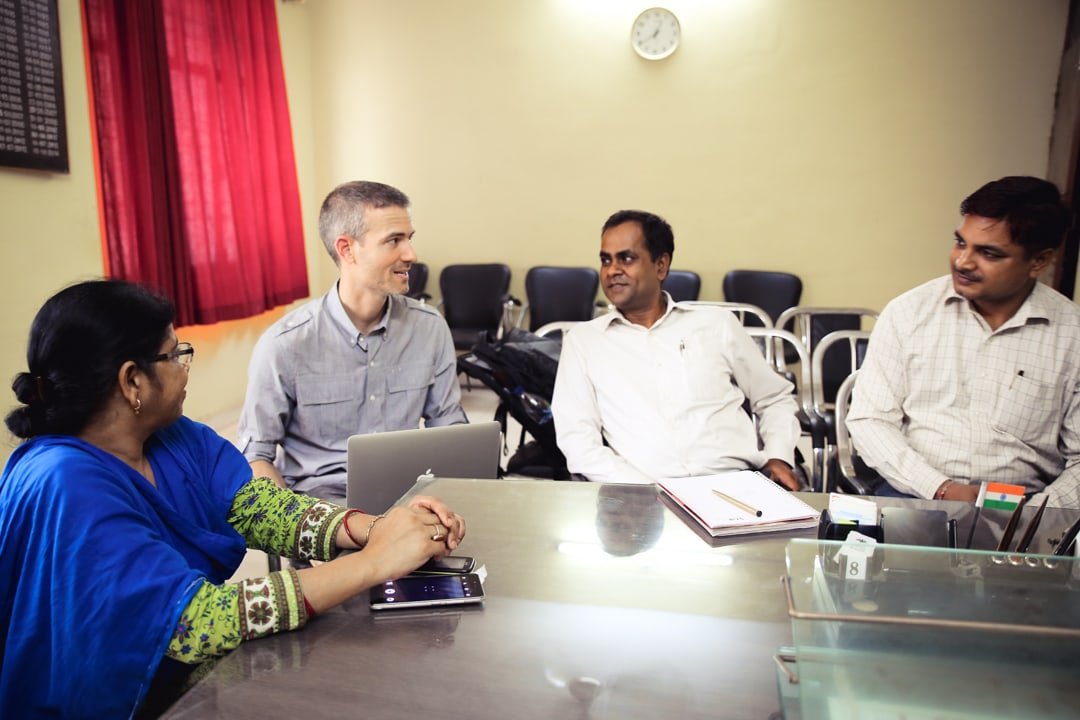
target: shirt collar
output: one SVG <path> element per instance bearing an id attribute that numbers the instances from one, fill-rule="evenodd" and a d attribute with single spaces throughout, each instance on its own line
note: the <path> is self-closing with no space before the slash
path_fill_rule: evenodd
<path id="1" fill-rule="evenodd" d="M 1039 319 L 1050 322 L 1052 314 L 1048 294 L 1051 290 L 1041 282 L 1036 281 L 1034 288 L 1017 313 L 1018 318 L 1026 311 L 1026 316 L 1022 318 L 1026 321 L 1032 319 Z"/>
<path id="2" fill-rule="evenodd" d="M 998 330 L 1009 327 L 1020 326 L 1035 321 L 1050 322 L 1051 314 L 1046 294 L 1047 288 L 1043 287 L 1041 282 L 1036 281 L 1035 286 L 1013 316 L 1002 325 Z M 966 299 L 956 292 L 950 276 L 944 300 L 945 305 L 960 302 L 973 313 L 978 313 Z"/>
<path id="3" fill-rule="evenodd" d="M 605 330 L 618 320 L 619 325 L 624 325 L 632 327 L 643 327 L 633 323 L 626 319 L 622 312 L 617 309 L 614 309 L 605 315 L 601 316 L 602 324 Z M 669 293 L 662 290 L 666 305 L 665 311 L 652 327 L 653 328 L 660 326 L 673 311 L 677 310 L 684 311 L 689 309 L 679 303 L 674 302 Z M 641 328 L 647 330 L 652 328 Z"/>
<path id="4" fill-rule="evenodd" d="M 359 344 L 364 336 L 356 328 L 349 317 L 340 299 L 338 284 L 336 282 L 327 295 L 326 305 L 329 316 L 338 327 L 345 337 L 349 338 L 351 344 Z M 388 301 L 387 306 L 378 324 L 367 335 L 373 335 L 380 331 L 385 335 L 388 331 L 391 318 L 400 316 L 404 309 L 404 303 L 395 302 L 396 296 L 390 295 Z"/>

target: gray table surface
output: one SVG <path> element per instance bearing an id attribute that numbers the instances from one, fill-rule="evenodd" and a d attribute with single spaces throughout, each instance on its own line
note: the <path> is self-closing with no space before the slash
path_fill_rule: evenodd
<path id="1" fill-rule="evenodd" d="M 317 617 L 305 629 L 242 644 L 164 715 L 170 718 L 356 717 L 417 720 L 453 718 L 767 718 L 779 709 L 773 653 L 792 639 L 781 583 L 786 542 L 793 537 L 813 537 L 814 531 L 710 539 L 650 487 L 522 480 L 471 480 L 439 478 L 412 490 L 442 497 L 468 520 L 468 535 L 456 554 L 473 555 L 488 570 L 483 607 L 370 613 L 365 594 Z M 974 545 L 987 547 L 1007 519 L 1006 513 L 983 512 Z M 1036 550 L 1046 552 L 1051 528 L 1064 525 L 1077 514 L 1048 510 Z M 970 505 L 935 503 L 957 517 L 962 539 L 973 517 Z M 879 499 L 882 505 L 930 506 L 928 502 Z M 824 507 L 827 496 L 803 494 L 813 506 Z"/>

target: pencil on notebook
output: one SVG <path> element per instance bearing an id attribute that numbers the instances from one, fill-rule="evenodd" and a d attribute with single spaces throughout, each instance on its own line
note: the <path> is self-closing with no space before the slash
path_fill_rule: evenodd
<path id="1" fill-rule="evenodd" d="M 762 517 L 762 511 L 751 506 L 716 489 L 712 489 L 712 492 L 728 503 L 733 505 L 740 509 L 757 517 Z"/>

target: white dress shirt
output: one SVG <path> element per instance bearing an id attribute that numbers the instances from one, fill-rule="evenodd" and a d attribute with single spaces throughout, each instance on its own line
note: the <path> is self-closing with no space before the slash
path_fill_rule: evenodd
<path id="1" fill-rule="evenodd" d="M 1020 484 L 1037 492 L 1046 488 L 1052 506 L 1080 507 L 1080 308 L 1040 282 L 1012 318 L 994 331 L 971 305 L 954 291 L 948 275 L 920 286 L 891 301 L 878 319 L 856 384 L 847 426 L 862 458 L 899 490 L 930 498 L 946 479 L 966 483 L 993 481 Z"/>
<path id="2" fill-rule="evenodd" d="M 570 471 L 600 482 L 650 483 L 659 478 L 705 475 L 732 469 L 757 469 L 774 457 L 791 464 L 799 429 L 791 385 L 769 367 L 757 346 L 728 309 L 673 303 L 667 295 L 668 310 L 650 329 L 631 323 L 616 311 L 575 327 L 564 336 L 553 400 L 553 414 L 559 447 L 565 454 Z M 742 407 L 746 397 L 759 420 L 758 430 Z"/>

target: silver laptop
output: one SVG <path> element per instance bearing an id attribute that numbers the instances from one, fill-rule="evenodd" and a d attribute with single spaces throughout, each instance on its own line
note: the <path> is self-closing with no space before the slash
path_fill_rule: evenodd
<path id="1" fill-rule="evenodd" d="M 358 435 L 349 437 L 347 447 L 347 476 L 346 503 L 350 506 L 371 514 L 383 513 L 413 486 L 418 476 L 430 470 L 434 476 L 491 479 L 498 478 L 501 445 L 500 424 L 494 421 Z"/>

